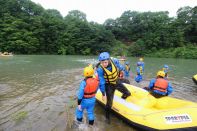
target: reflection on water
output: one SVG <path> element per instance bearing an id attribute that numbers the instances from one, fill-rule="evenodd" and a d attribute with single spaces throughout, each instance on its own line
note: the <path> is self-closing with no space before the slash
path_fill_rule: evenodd
<path id="1" fill-rule="evenodd" d="M 100 106 L 96 104 L 95 113 L 96 119 L 94 127 L 89 127 L 85 118 L 83 124 L 78 125 L 75 121 L 73 125 L 76 102 L 76 94 L 81 80 L 83 79 L 82 74 L 82 67 L 90 63 L 96 63 L 96 57 L 76 56 L 49 56 L 15 56 L 11 58 L 0 58 L 0 126 L 0 130 L 10 131 L 11 130 L 42 130 L 49 131 L 80 130 L 92 130 L 96 131 L 105 130 L 128 130 L 133 131 L 134 129 L 115 116 L 112 116 L 111 124 L 106 124 L 105 120 L 104 109 Z M 197 72 L 197 61 L 195 60 L 187 60 L 165 59 L 161 60 L 156 58 L 146 58 L 145 61 L 146 64 L 145 69 L 145 77 L 143 82 L 139 84 L 133 81 L 134 75 L 136 58 L 129 58 L 133 74 L 130 79 L 132 84 L 141 87 L 147 86 L 151 78 L 155 76 L 155 72 L 162 67 L 163 63 L 169 63 L 170 67 L 170 80 L 174 88 L 174 93 L 170 96 L 197 102 L 197 87 L 191 79 L 191 76 Z"/>
<path id="2" fill-rule="evenodd" d="M 13 80 L 8 83 L 9 86 L 3 85 L 5 86 L 1 92 L 1 114 L 0 119 L 1 119 L 0 123 L 2 128 L 6 130 L 12 130 L 13 128 L 17 130 L 29 129 L 36 130 L 49 130 L 53 129 L 64 130 L 68 122 L 67 119 L 68 118 L 66 113 L 71 111 L 66 111 L 72 109 L 75 105 L 71 105 L 73 101 L 77 101 L 75 99 L 76 88 L 79 83 L 80 77 L 75 77 L 79 75 L 78 74 L 79 70 L 65 70 L 61 71 L 58 71 L 41 75 L 37 75 L 30 78 L 26 81 L 20 80 L 22 81 L 15 81 Z M 16 123 L 13 118 L 14 115 L 21 111 L 25 111 L 28 112 L 28 116 L 21 122 Z M 9 87 L 7 91 L 5 91 L 5 87 Z M 31 85 L 27 83 L 30 81 Z"/>

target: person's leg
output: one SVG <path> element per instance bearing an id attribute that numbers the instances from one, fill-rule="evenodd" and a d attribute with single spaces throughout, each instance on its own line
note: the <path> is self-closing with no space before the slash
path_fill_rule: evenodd
<path id="1" fill-rule="evenodd" d="M 122 94 L 123 92 L 122 98 L 125 99 L 132 94 L 130 92 L 123 84 L 123 80 L 124 80 L 126 79 L 121 79 L 120 81 L 120 78 L 117 82 L 116 89 L 120 91 Z"/>
<path id="2" fill-rule="evenodd" d="M 90 126 L 91 125 L 95 124 L 94 123 L 94 111 L 95 103 L 96 99 L 94 98 L 90 98 L 92 99 L 89 99 L 88 103 L 86 104 L 88 104 L 87 109 L 87 113 Z"/>
<path id="3" fill-rule="evenodd" d="M 141 74 L 140 77 L 139 76 L 140 79 L 140 83 L 142 81 L 143 77 Z"/>
<path id="4" fill-rule="evenodd" d="M 82 122 L 83 116 L 83 109 L 81 110 L 78 109 L 78 106 L 76 109 L 76 117 L 77 121 Z"/>
<path id="5" fill-rule="evenodd" d="M 130 84 L 130 81 L 128 79 L 124 78 L 123 79 L 119 79 L 120 82 L 123 83 Z"/>
<path id="6" fill-rule="evenodd" d="M 140 81 L 140 75 L 138 75 L 135 77 L 135 80 L 138 84 Z"/>
<path id="7" fill-rule="evenodd" d="M 156 98 L 159 98 L 164 97 L 162 95 L 158 94 L 153 91 L 150 91 L 150 94 Z"/>
<path id="8" fill-rule="evenodd" d="M 105 108 L 106 113 L 106 117 L 109 121 L 108 122 L 110 123 L 110 114 L 111 108 L 113 101 L 114 94 L 115 88 L 113 85 L 107 84 L 105 85 L 106 89 L 105 87 L 106 92 L 107 102 Z"/>
<path id="9" fill-rule="evenodd" d="M 129 72 L 127 70 L 125 73 L 125 78 L 128 79 L 129 77 Z"/>

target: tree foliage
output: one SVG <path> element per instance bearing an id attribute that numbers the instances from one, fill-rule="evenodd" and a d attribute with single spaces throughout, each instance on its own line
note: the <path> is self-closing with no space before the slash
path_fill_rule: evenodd
<path id="1" fill-rule="evenodd" d="M 172 18 L 168 16 L 168 12 L 160 11 L 162 12 L 146 12 L 126 11 L 118 18 L 114 20 L 113 19 L 109 19 L 105 21 L 104 25 L 106 29 L 111 31 L 115 36 L 116 39 L 123 42 L 127 45 L 129 50 L 127 55 L 138 56 L 142 56 L 150 54 L 156 54 L 152 52 L 160 51 L 161 49 L 165 49 L 169 51 L 170 48 L 179 50 L 180 48 L 180 52 L 184 52 L 182 49 L 186 48 L 190 50 L 187 45 L 196 47 L 197 39 L 197 7 L 192 8 L 190 7 L 182 7 L 177 12 L 177 18 Z M 173 57 L 184 57 L 184 55 L 170 55 Z M 177 54 L 175 50 L 174 53 Z M 162 56 L 165 57 L 165 55 Z"/>
<path id="2" fill-rule="evenodd" d="M 73 10 L 69 12 L 67 16 L 63 17 L 60 12 L 54 9 L 45 9 L 41 6 L 29 0 L 5 0 L 7 1 L 0 0 L 0 51 L 7 51 L 22 54 L 80 54 L 84 55 L 97 54 L 103 51 L 108 51 L 116 55 L 121 55 L 142 56 L 146 55 L 153 56 L 157 56 L 161 57 L 161 53 L 157 52 L 163 52 L 165 57 L 169 56 L 166 51 L 173 57 L 196 58 L 197 55 L 195 50 L 197 41 L 197 7 L 192 8 L 187 6 L 180 8 L 177 12 L 177 17 L 172 18 L 168 16 L 168 12 L 163 11 L 157 12 L 148 12 L 126 11 L 119 17 L 116 19 L 107 19 L 102 25 L 94 22 L 88 22 L 86 18 L 86 14 L 78 10 Z"/>
<path id="3" fill-rule="evenodd" d="M 88 55 L 89 54 L 96 54 L 102 51 L 111 51 L 111 47 L 115 40 L 114 35 L 103 26 L 96 23 L 89 23 L 86 19 L 86 14 L 80 11 L 76 10 L 70 11 L 66 17 L 62 17 L 59 11 L 53 9 L 49 9 L 45 10 L 40 6 L 29 0 L 9 0 L 3 1 L 1 0 L 0 3 L 1 12 L 0 13 L 1 18 L 0 21 L 0 51 L 7 51 L 22 54 L 78 54 Z"/>

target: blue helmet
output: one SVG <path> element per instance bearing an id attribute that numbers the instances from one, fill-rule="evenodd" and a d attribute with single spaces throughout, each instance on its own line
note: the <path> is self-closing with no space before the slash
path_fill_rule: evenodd
<path id="1" fill-rule="evenodd" d="M 137 66 L 141 66 L 141 62 L 137 62 Z"/>
<path id="2" fill-rule="evenodd" d="M 127 61 L 124 63 L 127 65 L 129 65 L 129 62 Z"/>
<path id="3" fill-rule="evenodd" d="M 165 64 L 164 67 L 165 68 L 169 68 L 169 66 Z"/>
<path id="4" fill-rule="evenodd" d="M 102 52 L 99 56 L 99 61 L 101 61 L 106 60 L 110 58 L 110 56 L 108 52 Z"/>

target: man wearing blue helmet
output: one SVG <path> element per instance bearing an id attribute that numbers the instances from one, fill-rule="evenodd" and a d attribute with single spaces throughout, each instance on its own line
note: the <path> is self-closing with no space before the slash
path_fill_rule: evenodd
<path id="1" fill-rule="evenodd" d="M 103 96 L 104 96 L 106 92 L 107 100 L 107 102 L 105 108 L 106 113 L 106 117 L 109 123 L 110 123 L 110 113 L 113 100 L 115 89 L 117 89 L 121 92 L 123 93 L 122 98 L 125 99 L 129 96 L 131 95 L 131 94 L 125 86 L 123 85 L 123 81 L 119 79 L 119 71 L 123 71 L 123 67 L 122 67 L 117 59 L 115 59 L 111 60 L 108 52 L 102 52 L 99 56 L 99 62 L 97 70 L 98 75 L 99 79 L 99 85 L 101 89 L 105 88 L 105 92 L 102 92 Z"/>

